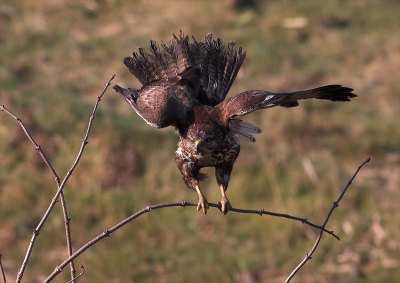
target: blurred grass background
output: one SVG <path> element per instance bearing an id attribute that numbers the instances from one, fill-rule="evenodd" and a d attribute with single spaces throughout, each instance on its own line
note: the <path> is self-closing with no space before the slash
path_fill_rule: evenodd
<path id="1" fill-rule="evenodd" d="M 244 119 L 264 129 L 256 144 L 243 144 L 241 154 L 235 165 L 227 195 L 234 207 L 269 210 L 304 217 L 315 223 L 322 223 L 332 203 L 359 165 L 369 156 L 373 159 L 359 174 L 326 227 L 336 232 L 342 240 L 325 235 L 312 259 L 295 277 L 294 282 L 399 282 L 399 235 L 400 131 L 399 126 L 400 6 L 398 1 L 244 1 L 93 1 L 7 1 L 0 2 L 0 102 L 22 119 L 51 162 L 60 177 L 64 177 L 77 155 L 95 100 L 112 74 L 118 75 L 113 82 L 123 86 L 140 87 L 121 61 L 139 46 L 147 47 L 149 38 L 168 42 L 179 29 L 199 40 L 209 32 L 227 41 L 232 40 L 243 46 L 248 55 L 231 91 L 231 96 L 247 89 L 263 89 L 282 92 L 313 88 L 329 84 L 341 84 L 354 88 L 359 97 L 348 103 L 304 101 L 295 109 L 273 109 L 252 114 Z M 145 215 L 124 227 L 83 254 L 75 262 L 75 266 L 84 265 L 87 271 L 80 282 L 282 282 L 312 247 L 318 231 L 292 220 L 231 213 L 225 216 L 214 208 L 205 215 L 192 208 L 165 208 Z M 67 201 L 74 251 L 101 232 L 147 205 L 177 201 L 197 201 L 197 195 L 185 187 L 173 159 L 178 138 L 173 129 L 157 130 L 146 125 L 116 92 L 109 88 L 100 104 L 86 149 L 64 192 Z M 57 190 L 53 177 L 16 122 L 4 113 L 0 114 L 0 251 L 8 280 L 15 280 L 33 232 Z M 57 204 L 38 237 L 24 277 L 24 282 L 41 282 L 67 255 L 61 206 Z M 210 178 L 201 185 L 209 201 L 219 202 L 220 195 L 212 169 L 205 169 Z M 69 281 L 69 267 L 54 282 Z"/>

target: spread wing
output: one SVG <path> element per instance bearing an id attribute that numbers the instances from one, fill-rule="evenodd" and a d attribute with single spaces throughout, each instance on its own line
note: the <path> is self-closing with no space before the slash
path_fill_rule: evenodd
<path id="1" fill-rule="evenodd" d="M 236 116 L 240 116 L 249 114 L 257 110 L 270 108 L 278 106 L 289 107 L 294 107 L 299 105 L 298 100 L 314 98 L 335 101 L 350 101 L 350 98 L 358 96 L 351 92 L 354 90 L 340 85 L 329 85 L 309 90 L 292 92 L 290 93 L 273 93 L 261 90 L 251 90 L 241 93 L 222 102 L 215 107 L 219 114 L 220 118 L 226 126 L 230 120 Z"/>
<path id="2" fill-rule="evenodd" d="M 177 82 L 171 82 L 161 81 L 148 85 L 140 90 L 138 89 L 125 89 L 117 85 L 113 86 L 115 90 L 123 95 L 125 99 L 142 119 L 143 118 L 149 125 L 158 128 L 163 128 L 169 126 L 174 126 L 180 133 L 184 133 L 189 125 L 194 122 L 194 115 L 192 109 L 195 104 L 199 102 L 195 100 L 191 99 L 193 91 L 194 91 L 186 79 L 182 79 L 176 78 Z"/>
<path id="3" fill-rule="evenodd" d="M 113 88 L 122 94 L 135 111 L 149 124 L 158 128 L 166 127 L 171 125 L 176 127 L 181 134 L 194 121 L 193 106 L 202 105 L 214 106 L 224 100 L 245 58 L 245 54 L 240 46 L 236 52 L 234 42 L 228 42 L 227 48 L 221 39 L 214 40 L 213 35 L 209 34 L 199 43 L 193 38 L 194 42 L 189 44 L 189 37 L 180 32 L 179 37 L 173 35 L 172 41 L 167 44 L 161 43 L 161 47 L 154 41 L 150 39 L 150 52 L 148 53 L 142 48 L 133 53 L 132 57 L 126 57 L 123 62 L 126 66 L 136 77 L 142 85 L 142 89 L 125 89 L 117 85 Z"/>
<path id="4" fill-rule="evenodd" d="M 236 52 L 234 41 L 229 41 L 226 47 L 220 38 L 215 40 L 211 32 L 206 36 L 203 41 L 197 42 L 193 37 L 193 43 L 189 43 L 189 37 L 180 32 L 179 36 L 173 35 L 173 39 L 167 44 L 161 42 L 161 47 L 154 41 L 150 39 L 150 53 L 147 53 L 143 48 L 139 48 L 138 52 L 133 52 L 132 57 L 125 57 L 124 63 L 134 76 L 135 75 L 142 85 L 146 86 L 160 80 L 170 80 L 177 76 L 191 80 L 195 85 L 197 91 L 193 94 L 195 99 L 205 105 L 214 106 L 224 100 L 231 87 L 246 56 L 246 52 L 243 52 L 241 45 Z M 193 71 L 188 73 L 188 69 Z M 192 70 L 197 68 L 197 72 Z"/>
<path id="5" fill-rule="evenodd" d="M 191 48 L 195 54 L 198 54 L 196 64 L 201 70 L 201 90 L 198 98 L 200 102 L 206 105 L 214 106 L 223 101 L 226 97 L 237 75 L 240 68 L 244 61 L 246 56 L 246 52 L 243 52 L 240 45 L 237 52 L 235 48 L 235 42 L 231 41 L 228 42 L 227 46 L 224 45 L 222 39 L 218 38 L 216 41 L 210 32 L 202 42 L 198 42 L 193 38 L 194 42 L 191 46 Z"/>

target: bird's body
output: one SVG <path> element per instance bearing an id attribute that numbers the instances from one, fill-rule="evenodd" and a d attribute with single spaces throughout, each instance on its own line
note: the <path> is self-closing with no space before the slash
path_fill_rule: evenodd
<path id="1" fill-rule="evenodd" d="M 181 33 L 178 38 L 174 35 L 172 42 L 168 46 L 162 43 L 162 51 L 154 41 L 150 41 L 150 55 L 140 48 L 138 53 L 134 52 L 132 57 L 125 57 L 124 63 L 143 85 L 141 89 L 124 89 L 117 85 L 113 88 L 122 94 L 135 111 L 150 125 L 157 128 L 174 126 L 180 138 L 175 156 L 176 163 L 186 185 L 197 192 L 199 196 L 198 211 L 201 207 L 206 214 L 208 207 L 207 200 L 200 191 L 199 182 L 206 176 L 199 171 L 204 167 L 214 167 L 217 182 L 222 193 L 221 209 L 225 214 L 230 210 L 230 204 L 225 194 L 230 178 L 234 163 L 240 153 L 240 140 L 256 142 L 252 134 L 261 134 L 261 129 L 234 117 L 248 114 L 254 111 L 278 106 L 293 107 L 299 105 L 297 100 L 310 98 L 325 99 L 335 101 L 348 101 L 357 95 L 351 93 L 353 89 L 336 85 L 330 85 L 310 90 L 287 93 L 273 93 L 261 90 L 246 91 L 228 99 L 225 98 L 246 56 L 241 47 L 236 51 L 234 42 L 229 42 L 226 48 L 221 39 L 214 40 L 213 35 L 209 33 L 202 42 L 189 43 L 189 38 Z"/>

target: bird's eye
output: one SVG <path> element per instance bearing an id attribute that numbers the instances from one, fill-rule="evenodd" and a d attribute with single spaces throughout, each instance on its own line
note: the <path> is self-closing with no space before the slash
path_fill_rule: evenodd
<path id="1" fill-rule="evenodd" d="M 204 141 L 204 143 L 210 143 L 211 142 L 211 138 L 206 138 Z"/>

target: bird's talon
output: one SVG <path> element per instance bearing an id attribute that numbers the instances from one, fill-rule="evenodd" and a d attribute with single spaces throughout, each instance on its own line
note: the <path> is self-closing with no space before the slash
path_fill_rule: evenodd
<path id="1" fill-rule="evenodd" d="M 231 208 L 230 202 L 229 201 L 226 196 L 223 196 L 221 202 L 220 201 L 221 206 L 221 210 L 224 214 L 225 216 Z"/>
<path id="2" fill-rule="evenodd" d="M 207 210 L 209 209 L 209 205 L 207 200 L 204 195 L 200 195 L 202 196 L 199 196 L 199 203 L 198 201 L 197 211 L 199 211 L 202 207 L 204 214 L 207 214 Z"/>

